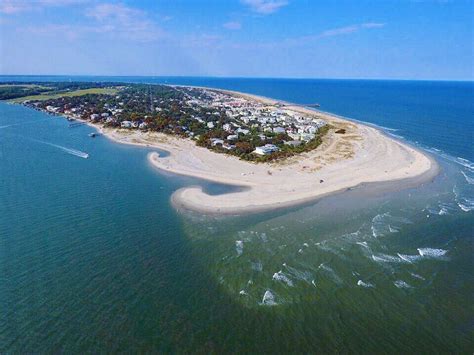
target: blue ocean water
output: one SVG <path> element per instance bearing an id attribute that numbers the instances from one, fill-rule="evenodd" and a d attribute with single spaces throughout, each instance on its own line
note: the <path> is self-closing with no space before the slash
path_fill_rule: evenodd
<path id="1" fill-rule="evenodd" d="M 89 138 L 90 126 L 70 128 L 66 120 L 19 106 L 0 102 L 0 352 L 107 351 L 215 352 L 471 352 L 473 347 L 473 247 L 474 169 L 473 142 L 474 86 L 473 82 L 436 82 L 136 77 L 0 77 L 0 81 L 84 80 L 181 84 L 226 88 L 299 103 L 321 103 L 321 110 L 386 127 L 386 133 L 399 136 L 429 151 L 440 164 L 442 171 L 434 181 L 417 188 L 379 195 L 357 190 L 300 207 L 248 216 L 215 217 L 177 211 L 169 204 L 173 191 L 188 184 L 201 184 L 212 193 L 227 193 L 226 187 L 182 177 L 162 174 L 147 163 L 148 149 L 117 144 L 103 137 Z M 261 305 L 267 290 L 273 295 L 274 306 Z"/>

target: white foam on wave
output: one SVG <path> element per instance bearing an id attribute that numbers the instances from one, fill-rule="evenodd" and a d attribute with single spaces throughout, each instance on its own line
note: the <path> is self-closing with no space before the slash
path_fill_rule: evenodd
<path id="1" fill-rule="evenodd" d="M 289 266 L 285 263 L 283 265 L 286 269 L 287 271 L 292 277 L 309 283 L 312 280 L 313 276 L 310 271 L 305 271 L 299 270 L 293 267 Z"/>
<path id="2" fill-rule="evenodd" d="M 397 233 L 400 231 L 396 228 L 391 226 L 391 225 L 387 226 L 389 227 L 389 231 L 392 233 Z"/>
<path id="3" fill-rule="evenodd" d="M 419 255 L 422 257 L 437 258 L 444 257 L 447 252 L 448 251 L 443 249 L 429 248 L 418 248 Z"/>
<path id="4" fill-rule="evenodd" d="M 397 288 L 401 288 L 408 289 L 413 287 L 404 281 L 402 280 L 396 280 L 395 282 L 394 280 L 394 284 Z"/>
<path id="5" fill-rule="evenodd" d="M 357 285 L 363 287 L 367 288 L 371 288 L 375 287 L 372 283 L 361 281 L 363 280 L 358 280 Z"/>
<path id="6" fill-rule="evenodd" d="M 238 256 L 242 255 L 243 251 L 244 245 L 242 240 L 237 240 L 235 243 L 236 251 Z"/>
<path id="7" fill-rule="evenodd" d="M 340 284 L 343 282 L 342 280 L 331 267 L 328 266 L 323 263 L 322 263 L 318 266 L 318 270 L 323 270 L 335 283 Z"/>
<path id="8" fill-rule="evenodd" d="M 411 273 L 409 274 L 415 278 L 422 280 L 425 280 L 425 278 L 418 274 L 414 273 Z"/>
<path id="9" fill-rule="evenodd" d="M 457 163 L 469 169 L 470 171 L 474 171 L 474 163 L 470 161 L 467 159 L 459 157 L 456 157 L 455 160 Z"/>
<path id="10" fill-rule="evenodd" d="M 278 272 L 273 274 L 272 279 L 275 281 L 280 281 L 291 287 L 293 287 L 293 283 L 292 280 L 290 280 L 288 276 L 283 273 L 282 270 L 278 271 Z"/>
<path id="11" fill-rule="evenodd" d="M 274 294 L 269 290 L 266 290 L 262 299 L 261 305 L 270 306 L 272 306 L 277 305 Z"/>
<path id="12" fill-rule="evenodd" d="M 462 196 L 457 185 L 455 185 L 452 190 L 455 197 L 456 204 L 457 204 L 459 208 L 465 212 L 469 212 L 474 209 L 474 199 L 468 197 Z"/>
<path id="13" fill-rule="evenodd" d="M 399 232 L 402 224 L 409 224 L 414 223 L 407 218 L 403 217 L 399 217 L 393 216 L 388 212 L 376 215 L 372 220 L 371 230 L 373 238 L 376 238 L 387 235 L 386 234 Z"/>
<path id="14" fill-rule="evenodd" d="M 381 263 L 401 263 L 406 262 L 406 261 L 397 256 L 394 256 L 386 254 L 378 254 L 376 255 L 371 255 L 372 259 L 376 262 Z"/>
<path id="15" fill-rule="evenodd" d="M 388 132 L 386 132 L 387 134 L 395 138 L 400 139 L 405 139 L 405 137 L 400 135 Z"/>
<path id="16" fill-rule="evenodd" d="M 397 253 L 397 254 L 400 258 L 408 263 L 413 263 L 419 260 L 422 256 L 420 255 L 409 255 Z"/>
<path id="17" fill-rule="evenodd" d="M 474 172 L 474 163 L 467 159 L 460 157 L 455 157 L 448 154 L 441 150 L 431 147 L 424 147 L 424 149 L 430 152 L 435 153 L 444 158 L 461 166 L 468 169 L 469 171 Z"/>
<path id="18" fill-rule="evenodd" d="M 474 184 L 474 178 L 469 176 L 467 173 L 462 170 L 461 171 L 462 175 L 464 176 L 466 181 L 467 181 L 467 183 L 471 185 Z"/>

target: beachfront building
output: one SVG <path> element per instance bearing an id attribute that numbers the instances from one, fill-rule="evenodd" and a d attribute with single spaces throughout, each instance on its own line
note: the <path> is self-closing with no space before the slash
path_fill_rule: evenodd
<path id="1" fill-rule="evenodd" d="M 256 147 L 254 153 L 258 154 L 259 155 L 266 155 L 279 151 L 279 148 L 276 146 L 272 144 L 267 144 L 263 146 Z"/>

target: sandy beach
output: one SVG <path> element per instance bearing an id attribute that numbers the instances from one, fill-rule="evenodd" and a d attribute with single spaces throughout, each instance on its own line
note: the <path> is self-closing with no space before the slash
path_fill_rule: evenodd
<path id="1" fill-rule="evenodd" d="M 150 153 L 148 158 L 151 164 L 160 170 L 171 173 L 195 177 L 215 182 L 243 187 L 242 191 L 221 195 L 207 195 L 199 186 L 185 187 L 175 192 L 172 197 L 173 204 L 182 208 L 208 213 L 228 214 L 267 210 L 299 204 L 366 183 L 400 181 L 401 187 L 424 183 L 433 178 L 438 173 L 438 166 L 434 160 L 415 148 L 391 138 L 374 128 L 366 125 L 352 122 L 326 113 L 318 112 L 297 106 L 286 106 L 288 108 L 323 118 L 334 127 L 323 137 L 323 142 L 317 149 L 271 164 L 251 163 L 226 154 L 219 154 L 195 145 L 192 140 L 177 138 L 159 133 L 106 128 L 101 128 L 102 133 L 117 142 L 158 148 L 169 152 L 168 156 L 162 157 L 157 153 Z M 276 101 L 251 95 L 225 91 L 230 93 L 272 104 Z M 335 130 L 345 128 L 346 134 L 336 134 Z"/>

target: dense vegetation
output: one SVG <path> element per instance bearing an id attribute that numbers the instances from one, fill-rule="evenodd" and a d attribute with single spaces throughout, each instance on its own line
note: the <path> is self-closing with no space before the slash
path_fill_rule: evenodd
<path id="1" fill-rule="evenodd" d="M 243 123 L 240 116 L 228 117 L 225 106 L 203 105 L 198 102 L 211 102 L 212 98 L 202 90 L 193 88 L 184 88 L 161 85 L 105 83 L 90 83 L 74 82 L 72 83 L 38 83 L 19 85 L 0 85 L 0 98 L 25 98 L 25 104 L 33 108 L 50 112 L 49 108 L 54 107 L 54 113 L 69 115 L 86 120 L 92 120 L 111 127 L 119 127 L 127 120 L 136 128 L 140 125 L 141 129 L 160 132 L 194 139 L 198 145 L 220 153 L 227 153 L 248 161 L 263 162 L 281 159 L 314 149 L 321 144 L 322 137 L 329 130 L 329 126 L 322 127 L 312 140 L 300 141 L 298 145 L 286 144 L 292 140 L 287 133 L 275 133 L 250 124 Z M 266 144 L 276 145 L 280 150 L 267 155 L 254 154 L 255 148 Z M 245 134 L 223 129 L 227 123 L 249 131 Z M 213 144 L 214 139 L 222 139 L 227 144 Z"/>

